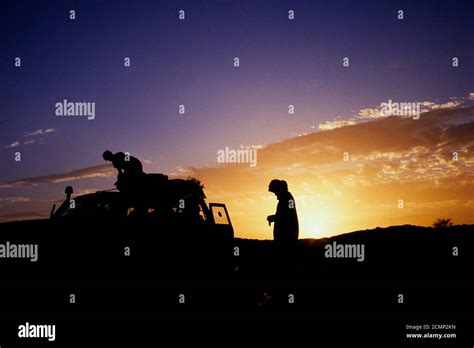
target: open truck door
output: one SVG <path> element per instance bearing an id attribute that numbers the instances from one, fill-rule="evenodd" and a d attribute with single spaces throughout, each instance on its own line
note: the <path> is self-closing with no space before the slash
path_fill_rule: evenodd
<path id="1" fill-rule="evenodd" d="M 209 207 L 213 221 L 217 228 L 229 237 L 233 239 L 234 232 L 230 217 L 226 208 L 225 204 L 217 203 L 209 203 Z"/>

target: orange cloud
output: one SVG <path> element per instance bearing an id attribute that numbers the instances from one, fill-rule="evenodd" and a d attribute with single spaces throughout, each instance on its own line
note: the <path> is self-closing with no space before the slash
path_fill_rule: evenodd
<path id="1" fill-rule="evenodd" d="M 276 203 L 274 196 L 266 191 L 269 181 L 274 178 L 285 179 L 295 197 L 301 224 L 301 236 L 306 237 L 319 237 L 373 227 L 407 223 L 429 225 L 437 218 L 446 213 L 453 217 L 457 223 L 470 223 L 474 222 L 469 206 L 474 190 L 474 107 L 438 108 L 422 115 L 418 120 L 394 116 L 296 137 L 277 143 L 268 145 L 258 151 L 258 164 L 256 168 L 236 164 L 213 168 L 193 168 L 192 173 L 204 182 L 209 200 L 218 200 L 227 204 L 238 236 L 253 238 L 272 238 L 272 231 L 266 223 L 265 217 L 274 211 Z M 399 200 L 403 200 L 403 208 L 398 207 Z M 428 210 L 419 207 L 433 207 Z"/>
<path id="2" fill-rule="evenodd" d="M 226 164 L 215 167 L 191 168 L 179 168 L 169 176 L 193 176 L 203 181 L 209 201 L 226 203 L 238 237 L 268 239 L 272 238 L 272 228 L 267 225 L 266 216 L 274 213 L 276 202 L 275 196 L 267 191 L 268 183 L 275 178 L 286 180 L 295 198 L 301 227 L 300 237 L 324 237 L 351 231 L 384 226 L 407 224 L 429 225 L 439 217 L 452 217 L 456 223 L 474 223 L 474 217 L 472 213 L 474 186 L 474 106 L 459 107 L 438 108 L 422 114 L 418 121 L 412 118 L 393 116 L 380 118 L 349 125 L 345 125 L 290 138 L 280 142 L 257 148 L 258 160 L 256 167 L 250 167 L 246 164 Z M 109 165 L 100 165 L 68 172 L 22 179 L 6 183 L 0 187 L 18 187 L 78 180 L 89 178 L 115 176 L 115 169 Z"/>
<path id="3" fill-rule="evenodd" d="M 42 219 L 49 217 L 49 214 L 48 214 L 44 212 L 23 212 L 25 213 L 8 214 L 4 215 L 0 215 L 0 222 L 17 221 L 25 220 Z"/>

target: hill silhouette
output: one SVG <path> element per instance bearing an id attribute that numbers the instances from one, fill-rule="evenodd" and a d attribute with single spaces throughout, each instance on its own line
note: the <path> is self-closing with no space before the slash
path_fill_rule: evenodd
<path id="1" fill-rule="evenodd" d="M 431 227 L 424 227 L 407 225 L 358 231 L 339 235 L 329 238 L 299 240 L 296 252 L 293 260 L 284 260 L 289 266 L 285 274 L 294 278 L 307 278 L 316 276 L 320 279 L 415 279 L 436 277 L 467 279 L 471 271 L 470 267 L 473 263 L 474 235 L 474 225 L 456 225 L 444 230 Z M 243 240 L 236 239 L 235 244 L 240 246 L 242 255 L 240 267 L 242 274 L 252 277 L 266 275 L 279 277 L 282 269 L 278 269 L 276 260 L 279 256 L 271 241 Z M 325 257 L 325 245 L 331 245 L 335 242 L 339 245 L 351 245 L 355 244 L 364 245 L 365 253 L 363 262 L 358 262 L 356 258 L 331 258 Z"/>
<path id="2" fill-rule="evenodd" d="M 24 261 L 6 260 L 12 267 L 5 268 L 4 279 L 47 278 L 62 279 L 119 278 L 148 279 L 157 277 L 179 279 L 210 277 L 214 278 L 283 279 L 415 279 L 436 277 L 446 279 L 465 279 L 470 277 L 474 251 L 474 225 L 457 225 L 444 229 L 407 225 L 352 232 L 328 238 L 299 240 L 293 252 L 277 250 L 273 241 L 267 240 L 234 239 L 224 243 L 197 230 L 182 226 L 182 230 L 167 233 L 148 226 L 98 226 L 93 229 L 77 224 L 73 226 L 48 225 L 48 220 L 43 220 L 40 228 L 31 222 L 2 224 L 1 243 L 8 241 L 19 243 L 38 243 L 40 252 L 39 261 L 32 267 L 26 267 Z M 327 245 L 364 245 L 363 261 L 356 258 L 330 258 L 325 255 Z M 123 249 L 130 246 L 131 256 L 125 258 Z M 66 266 L 69 272 L 63 271 Z"/>

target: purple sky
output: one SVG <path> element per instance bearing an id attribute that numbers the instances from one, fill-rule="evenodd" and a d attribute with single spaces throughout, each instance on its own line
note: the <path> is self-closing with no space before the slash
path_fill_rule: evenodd
<path id="1" fill-rule="evenodd" d="M 339 116 L 346 118 L 357 114 L 360 109 L 374 107 L 386 100 L 446 102 L 451 97 L 468 95 L 473 90 L 474 64 L 474 3 L 470 1 L 205 1 L 1 1 L 0 73 L 1 79 L 0 116 L 1 164 L 0 183 L 22 178 L 68 171 L 102 163 L 101 155 L 104 150 L 127 151 L 142 159 L 150 160 L 149 170 L 171 172 L 178 166 L 207 166 L 216 164 L 216 151 L 227 146 L 267 144 L 290 137 L 297 133 L 312 131 L 311 126 Z M 96 119 L 59 117 L 55 116 L 55 103 L 63 100 L 96 102 Z M 25 133 L 54 128 L 50 133 L 26 137 Z M 460 58 L 460 67 L 453 69 L 450 60 L 455 56 Z M 186 105 L 186 116 L 178 115 L 178 104 Z M 288 9 L 295 9 L 296 20 L 288 21 Z M 178 20 L 178 9 L 186 10 L 186 20 Z M 123 67 L 123 57 L 131 57 L 131 68 Z M 342 67 L 342 57 L 350 57 L 350 68 Z M 295 115 L 287 115 L 288 104 L 295 104 Z M 14 57 L 22 57 L 21 69 L 14 66 Z M 405 20 L 397 20 L 398 9 L 404 9 Z M 240 57 L 240 68 L 233 68 L 233 57 Z M 21 151 L 22 162 L 14 162 L 15 151 Z M 76 10 L 76 20 L 69 20 L 69 9 Z M 18 140 L 19 146 L 7 147 Z"/>

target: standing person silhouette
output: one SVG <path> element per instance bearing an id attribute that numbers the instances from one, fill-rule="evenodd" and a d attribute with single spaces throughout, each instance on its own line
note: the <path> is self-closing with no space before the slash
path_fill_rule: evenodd
<path id="1" fill-rule="evenodd" d="M 287 181 L 274 179 L 270 182 L 268 191 L 274 193 L 278 200 L 276 213 L 267 217 L 269 224 L 274 223 L 274 228 L 273 232 L 275 244 L 285 247 L 291 247 L 297 243 L 299 232 L 299 226 L 296 208 L 295 201 L 292 195 L 288 190 L 288 186 L 286 182 Z"/>

